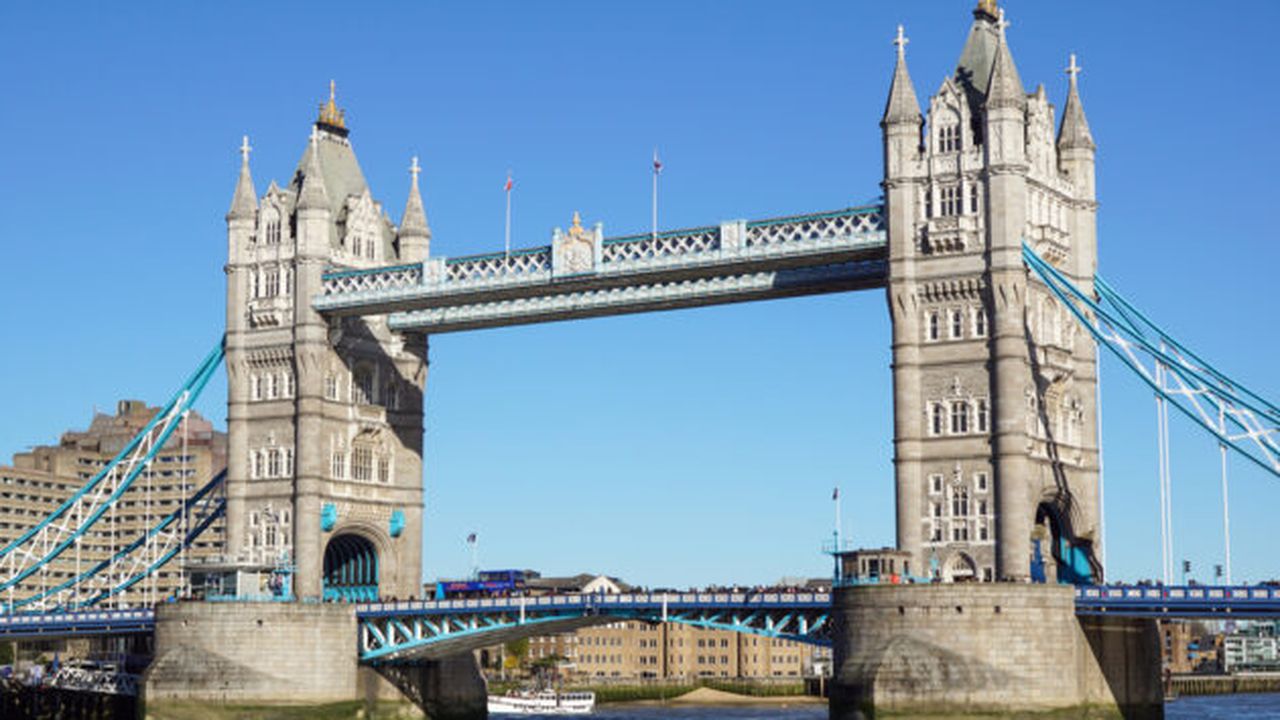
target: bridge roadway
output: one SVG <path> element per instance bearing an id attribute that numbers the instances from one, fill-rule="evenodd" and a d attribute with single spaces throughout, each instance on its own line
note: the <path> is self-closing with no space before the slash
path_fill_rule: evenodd
<path id="1" fill-rule="evenodd" d="M 436 334 L 464 330 L 882 287 L 887 277 L 887 242 L 881 205 L 753 221 L 732 221 L 713 226 L 604 239 L 600 227 L 557 232 L 550 246 L 455 258 L 429 258 L 425 263 L 327 272 L 323 277 L 323 292 L 312 299 L 314 309 L 328 316 L 387 315 L 390 329 Z"/>
<path id="2" fill-rule="evenodd" d="M 617 621 L 674 622 L 711 629 L 725 629 L 819 645 L 830 644 L 830 593 L 690 593 L 563 595 L 371 603 L 355 605 L 361 661 L 375 664 L 437 659 L 533 635 L 553 634 Z M 1166 586 L 1113 585 L 1076 588 L 1076 615 L 1181 619 L 1243 619 L 1280 618 L 1280 586 Z M 143 634 L 155 631 L 155 612 L 150 608 L 0 615 L 0 640 Z"/>

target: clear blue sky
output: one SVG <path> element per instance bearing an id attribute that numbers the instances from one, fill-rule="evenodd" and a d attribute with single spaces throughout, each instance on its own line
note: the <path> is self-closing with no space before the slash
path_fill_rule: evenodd
<path id="1" fill-rule="evenodd" d="M 398 220 L 407 193 L 409 156 L 422 156 L 424 197 L 439 256 L 501 248 L 505 172 L 515 170 L 514 242 L 539 245 L 577 209 L 611 235 L 648 229 L 650 153 L 658 144 L 664 160 L 662 224 L 669 227 L 837 208 L 877 197 L 881 166 L 879 121 L 892 68 L 894 26 L 907 25 L 911 73 L 924 100 L 953 69 L 970 22 L 971 0 L 907 2 L 402 3 L 4 4 L 0 9 L 0 233 L 8 260 L 0 295 L 6 339 L 0 375 L 0 456 L 48 441 L 124 396 L 161 402 L 220 335 L 224 319 L 225 214 L 234 188 L 241 134 L 250 134 L 257 190 L 289 178 L 332 77 L 371 189 Z M 846 531 L 867 546 L 893 543 L 888 320 L 882 292 L 861 293 L 443 336 L 432 341 L 426 424 L 426 575 L 457 576 L 468 568 L 464 536 L 478 531 L 483 565 L 609 572 L 642 584 L 754 583 L 829 570 L 818 550 L 832 526 L 831 486 L 843 487 Z M 1280 4 L 1258 0 L 1213 10 L 1199 2 L 1049 3 L 1009 0 L 1010 42 L 1027 89 L 1041 82 L 1061 108 L 1068 53 L 1079 53 L 1085 106 L 1099 145 L 1101 273 L 1191 344 L 1271 398 L 1277 398 L 1274 278 L 1280 254 L 1271 210 L 1278 196 L 1274 35 Z M 1109 558 L 1113 577 L 1154 577 L 1160 564 L 1152 397 L 1117 364 L 1103 367 Z M 1176 553 L 1201 569 L 1221 560 L 1217 449 L 1178 418 L 1173 434 Z M 1231 464 L 1236 575 L 1253 579 L 1280 576 L 1274 537 L 1280 481 L 1235 459 Z M 223 424 L 225 383 L 208 390 L 201 410 Z"/>

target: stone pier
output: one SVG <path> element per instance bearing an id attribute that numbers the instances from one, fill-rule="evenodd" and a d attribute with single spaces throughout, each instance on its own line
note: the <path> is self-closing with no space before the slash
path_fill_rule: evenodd
<path id="1" fill-rule="evenodd" d="M 177 603 L 158 607 L 155 636 L 155 658 L 144 677 L 144 701 L 195 700 L 224 704 L 319 704 L 354 700 L 407 698 L 421 708 L 431 720 L 479 720 L 486 717 L 485 686 L 472 655 L 413 665 L 372 669 L 359 666 L 354 606 L 342 604 L 250 603 Z"/>
<path id="2" fill-rule="evenodd" d="M 833 595 L 834 663 L 830 711 L 831 720 L 864 720 L 888 713 L 946 717 L 961 713 L 1013 713 L 1097 709 L 1131 719 L 1163 718 L 1163 705 L 1158 634 L 1153 620 L 1118 618 L 1076 618 L 1073 590 L 1070 586 L 1013 584 L 937 584 L 841 588 Z"/>

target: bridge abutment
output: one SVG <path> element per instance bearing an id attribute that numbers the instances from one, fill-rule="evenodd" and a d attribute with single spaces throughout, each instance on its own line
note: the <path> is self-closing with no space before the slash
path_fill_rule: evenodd
<path id="1" fill-rule="evenodd" d="M 359 665 L 355 606 L 346 604 L 250 603 L 177 603 L 158 607 L 155 632 L 155 658 L 144 677 L 144 697 L 147 704 L 169 700 L 204 701 L 220 704 L 318 704 L 375 698 L 400 699 L 396 689 L 434 720 L 476 720 L 487 716 L 485 685 L 471 654 L 409 666 L 380 668 L 375 672 Z"/>
<path id="2" fill-rule="evenodd" d="M 980 584 L 873 586 L 838 589 L 833 596 L 834 673 L 829 710 L 832 720 L 864 720 L 886 713 L 908 713 L 944 717 L 962 713 L 1010 713 L 1092 708 L 1114 711 L 1129 719 L 1163 718 L 1163 704 L 1158 637 L 1154 620 L 1094 617 L 1076 618 L 1073 589 L 1068 586 L 1009 584 Z"/>

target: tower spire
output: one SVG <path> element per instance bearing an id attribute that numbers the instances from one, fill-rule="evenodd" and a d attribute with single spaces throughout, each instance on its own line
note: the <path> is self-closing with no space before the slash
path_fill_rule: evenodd
<path id="1" fill-rule="evenodd" d="M 1081 148 L 1093 151 L 1096 147 L 1084 112 L 1078 89 L 1078 76 L 1083 69 L 1077 64 L 1077 57 L 1074 53 L 1070 55 L 1070 62 L 1066 72 L 1069 77 L 1069 91 L 1063 115 L 1057 142 L 1060 149 L 1070 149 Z"/>
<path id="2" fill-rule="evenodd" d="M 247 134 L 242 139 L 240 150 L 242 161 L 238 180 L 227 219 L 252 219 L 257 209 L 256 192 L 251 175 L 249 164 L 249 156 L 251 149 Z"/>
<path id="3" fill-rule="evenodd" d="M 329 209 L 329 203 L 324 180 L 320 164 L 319 125 L 312 127 L 309 152 L 304 169 L 302 182 L 299 192 L 298 209 Z"/>
<path id="4" fill-rule="evenodd" d="M 1008 46 L 1007 37 L 1007 29 L 1010 24 L 1005 18 L 1004 11 L 1000 8 L 997 21 L 998 35 L 998 43 L 987 90 L 986 105 L 987 109 L 994 109 L 1002 107 L 1025 108 L 1026 94 Z"/>
<path id="5" fill-rule="evenodd" d="M 905 55 L 905 48 L 909 41 L 905 34 L 903 25 L 899 25 L 894 43 L 897 47 L 897 59 L 885 112 L 882 121 L 882 125 L 905 123 L 918 123 L 923 120 L 918 100 L 908 70 Z"/>
<path id="6" fill-rule="evenodd" d="M 408 237 L 429 239 L 431 235 L 419 189 L 419 174 L 421 170 L 417 156 L 413 156 L 409 170 L 411 174 L 411 186 L 402 219 L 399 234 L 402 239 Z"/>

